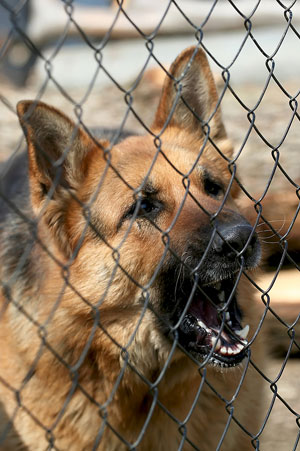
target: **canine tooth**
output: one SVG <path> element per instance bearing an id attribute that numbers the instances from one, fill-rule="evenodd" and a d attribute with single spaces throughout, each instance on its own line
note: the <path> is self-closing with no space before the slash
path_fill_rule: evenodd
<path id="1" fill-rule="evenodd" d="M 235 345 L 239 352 L 243 350 L 244 348 L 243 344 L 239 343 L 238 343 Z"/>
<path id="2" fill-rule="evenodd" d="M 249 332 L 249 325 L 247 324 L 243 329 L 239 331 L 235 331 L 236 335 L 237 335 L 241 338 L 245 340 Z"/>
<path id="3" fill-rule="evenodd" d="M 231 327 L 232 327 L 232 321 L 230 320 L 226 322 L 228 323 L 227 324 Z"/>
<path id="4" fill-rule="evenodd" d="M 225 318 L 228 323 L 230 320 L 230 316 L 229 312 L 226 312 L 225 314 Z"/>

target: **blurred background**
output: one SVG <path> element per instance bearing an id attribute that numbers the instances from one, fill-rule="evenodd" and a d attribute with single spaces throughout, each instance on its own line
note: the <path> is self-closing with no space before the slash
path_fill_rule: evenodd
<path id="1" fill-rule="evenodd" d="M 93 0 L 0 0 L 0 143 L 1 175 L 5 174 L 15 156 L 24 149 L 24 141 L 15 112 L 16 103 L 23 99 L 40 99 L 61 109 L 76 121 L 82 120 L 87 127 L 124 127 L 142 134 L 151 125 L 164 77 L 164 71 L 184 48 L 201 42 L 207 52 L 222 100 L 223 117 L 228 133 L 234 144 L 240 177 L 248 194 L 241 197 L 240 203 L 254 223 L 257 217 L 254 203 L 259 200 L 269 225 L 260 223 L 257 230 L 265 244 L 265 254 L 263 270 L 258 279 L 257 301 L 261 306 L 262 316 L 265 311 L 261 296 L 268 292 L 271 309 L 267 312 L 263 327 L 267 333 L 268 347 L 268 365 L 266 373 L 266 389 L 270 395 L 265 408 L 266 424 L 261 436 L 262 449 L 276 451 L 296 449 L 299 437 L 299 427 L 296 422 L 300 411 L 299 348 L 300 279 L 299 275 L 300 253 L 300 222 L 298 217 L 300 172 L 300 131 L 298 109 L 300 86 L 300 1 L 221 0 L 217 1 L 193 0 L 129 0 L 125 1 Z M 279 394 L 268 416 L 272 398 L 271 385 Z M 283 249 L 287 242 L 289 257 L 284 256 Z"/>

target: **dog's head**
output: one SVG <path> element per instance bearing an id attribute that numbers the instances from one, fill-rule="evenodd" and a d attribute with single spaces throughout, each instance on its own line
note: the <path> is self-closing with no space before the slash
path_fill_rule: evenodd
<path id="1" fill-rule="evenodd" d="M 230 164 L 232 157 L 232 148 L 227 138 L 221 116 L 216 89 L 205 54 L 201 49 L 189 48 L 176 59 L 167 75 L 160 102 L 151 131 L 147 136 L 132 136 L 113 146 L 108 141 L 98 141 L 57 110 L 39 102 L 21 102 L 18 106 L 19 117 L 27 138 L 32 206 L 38 219 L 41 239 L 68 267 L 76 305 L 69 305 L 73 312 L 100 308 L 101 327 L 108 328 L 116 341 L 127 337 L 123 345 L 138 332 L 140 317 L 150 311 L 163 335 L 177 340 L 180 346 L 199 360 L 222 366 L 235 366 L 245 358 L 246 338 L 249 326 L 242 324 L 242 315 L 237 299 L 236 286 L 243 271 L 255 267 L 259 261 L 260 247 L 256 234 L 248 223 L 237 211 L 234 200 L 238 193 L 238 186 L 234 177 L 234 165 Z M 135 318 L 129 327 L 128 317 Z"/>

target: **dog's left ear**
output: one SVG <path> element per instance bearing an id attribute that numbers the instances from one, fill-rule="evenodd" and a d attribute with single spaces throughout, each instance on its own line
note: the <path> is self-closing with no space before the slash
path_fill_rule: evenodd
<path id="1" fill-rule="evenodd" d="M 218 96 L 214 80 L 204 51 L 195 47 L 190 47 L 182 52 L 173 63 L 166 77 L 159 105 L 152 128 L 156 132 L 160 131 L 165 125 L 179 127 L 199 136 L 203 136 L 202 124 L 207 123 L 210 128 L 209 135 L 211 139 L 222 139 L 226 138 L 226 132 L 222 121 L 220 108 L 217 106 L 218 100 Z M 179 89 L 181 89 L 180 97 L 177 97 Z"/>

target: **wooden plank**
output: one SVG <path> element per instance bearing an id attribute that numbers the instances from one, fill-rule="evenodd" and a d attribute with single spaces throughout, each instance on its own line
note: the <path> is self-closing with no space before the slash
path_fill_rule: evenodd
<path id="1" fill-rule="evenodd" d="M 273 285 L 272 284 L 274 279 L 275 273 L 265 273 L 257 281 L 260 288 L 267 290 L 271 287 L 268 293 L 270 297 L 270 307 L 287 325 L 282 324 L 271 312 L 267 313 L 264 326 L 269 351 L 273 354 L 278 355 L 284 355 L 288 350 L 291 342 L 291 338 L 289 334 L 289 326 L 293 326 L 295 333 L 295 339 L 300 347 L 300 320 L 297 321 L 300 313 L 300 272 L 298 269 L 280 270 L 280 272 Z M 257 292 L 257 302 L 259 302 L 263 312 L 263 305 L 261 299 L 261 295 Z M 294 345 L 291 352 L 293 354 L 300 354 L 299 349 Z"/>

